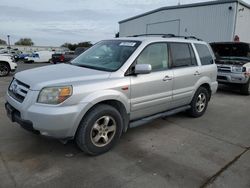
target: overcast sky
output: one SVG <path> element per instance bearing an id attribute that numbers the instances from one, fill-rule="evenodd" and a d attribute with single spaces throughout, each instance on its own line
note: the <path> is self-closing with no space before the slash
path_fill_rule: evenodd
<path id="1" fill-rule="evenodd" d="M 32 39 L 36 45 L 48 45 L 59 46 L 65 42 L 70 42 L 74 43 L 84 41 L 96 42 L 102 39 L 113 37 L 119 29 L 118 22 L 122 20 L 163 6 L 177 5 L 179 0 L 98 0 L 0 0 L 0 38 L 7 41 L 7 35 L 10 35 L 11 43 L 12 44 L 22 37 L 28 37 Z M 204 0 L 180 0 L 181 4 L 200 2 L 204 2 Z M 250 0 L 244 0 L 249 3 L 250 3 Z"/>

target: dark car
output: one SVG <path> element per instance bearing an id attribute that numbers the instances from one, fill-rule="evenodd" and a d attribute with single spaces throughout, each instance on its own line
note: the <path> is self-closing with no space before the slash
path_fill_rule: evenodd
<path id="1" fill-rule="evenodd" d="M 52 53 L 51 63 L 58 64 L 56 63 L 61 63 L 68 62 L 75 57 L 74 52 L 68 51 L 70 52 L 61 52 L 53 54 Z"/>
<path id="2" fill-rule="evenodd" d="M 222 84 L 226 84 L 236 86 L 241 90 L 242 94 L 250 95 L 250 45 L 249 43 L 239 42 L 218 42 L 216 43 L 212 43 L 210 44 L 213 50 L 216 57 L 216 62 L 218 70 L 218 72 L 217 81 Z"/>
<path id="3" fill-rule="evenodd" d="M 27 57 L 31 54 L 22 53 L 20 54 L 18 54 L 14 56 L 16 62 L 24 62 L 26 57 Z"/>
<path id="4" fill-rule="evenodd" d="M 51 63 L 55 64 L 59 63 L 63 63 L 68 62 L 78 56 L 86 50 L 88 48 L 83 47 L 79 47 L 74 50 L 76 51 L 61 52 L 53 54 L 51 59 Z"/>

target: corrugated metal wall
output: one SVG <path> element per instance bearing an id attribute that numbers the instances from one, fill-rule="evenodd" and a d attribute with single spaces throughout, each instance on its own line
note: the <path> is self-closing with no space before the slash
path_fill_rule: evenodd
<path id="1" fill-rule="evenodd" d="M 232 41 L 233 37 L 235 26 L 236 11 L 237 3 L 230 3 L 226 4 L 219 4 L 193 7 L 177 9 L 164 10 L 140 17 L 135 19 L 120 23 L 120 36 L 129 36 L 137 34 L 146 34 L 149 26 L 158 23 L 164 23 L 178 20 L 179 24 L 178 33 L 173 33 L 175 34 L 188 36 L 190 35 L 195 36 L 209 42 L 220 41 Z M 165 26 L 160 24 L 158 33 L 170 33 L 177 30 L 176 28 L 172 29 L 172 30 L 168 28 L 169 23 Z M 233 9 L 229 10 L 230 5 Z M 154 27 L 154 34 L 156 30 Z M 173 26 L 177 28 L 177 25 Z"/>
<path id="2" fill-rule="evenodd" d="M 235 31 L 235 35 L 238 35 L 240 37 L 240 41 L 247 42 L 249 42 L 250 44 L 250 9 L 242 5 L 239 5 L 238 7 L 236 27 Z"/>

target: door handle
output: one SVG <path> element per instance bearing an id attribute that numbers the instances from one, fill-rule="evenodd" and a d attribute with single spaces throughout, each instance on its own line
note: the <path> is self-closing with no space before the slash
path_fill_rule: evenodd
<path id="1" fill-rule="evenodd" d="M 193 74 L 196 76 L 198 76 L 202 74 L 198 71 L 197 71 Z"/>
<path id="2" fill-rule="evenodd" d="M 169 81 L 173 79 L 173 78 L 169 76 L 165 76 L 163 79 L 163 81 Z"/>

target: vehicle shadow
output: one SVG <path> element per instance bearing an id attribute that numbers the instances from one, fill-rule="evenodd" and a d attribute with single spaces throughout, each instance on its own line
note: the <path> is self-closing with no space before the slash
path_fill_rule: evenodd
<path id="1" fill-rule="evenodd" d="M 218 87 L 217 93 L 221 94 L 234 95 L 242 95 L 240 91 L 239 87 L 232 85 L 224 85 L 220 84 Z"/>

